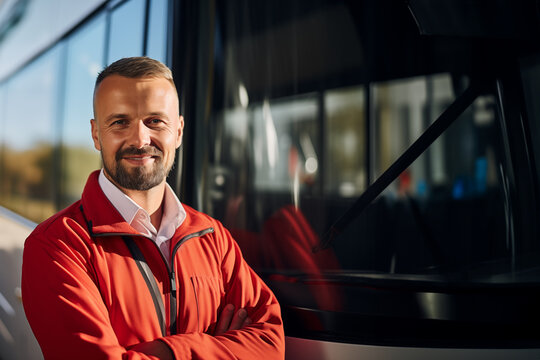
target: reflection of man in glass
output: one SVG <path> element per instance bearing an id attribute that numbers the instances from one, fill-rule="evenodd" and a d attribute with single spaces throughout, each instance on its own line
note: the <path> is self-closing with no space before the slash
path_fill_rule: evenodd
<path id="1" fill-rule="evenodd" d="M 236 243 L 219 222 L 181 203 L 164 180 L 173 165 L 176 150 L 182 143 L 183 119 L 178 113 L 179 103 L 170 70 L 159 62 L 146 58 L 126 58 L 113 63 L 97 77 L 94 95 L 94 117 L 91 122 L 93 141 L 103 158 L 103 170 L 91 174 L 79 201 L 39 225 L 25 243 L 22 286 L 25 312 L 46 358 L 85 359 L 115 358 L 144 359 L 155 357 L 163 359 L 204 358 L 282 358 L 284 350 L 282 325 L 279 306 L 273 294 L 245 262 Z"/>

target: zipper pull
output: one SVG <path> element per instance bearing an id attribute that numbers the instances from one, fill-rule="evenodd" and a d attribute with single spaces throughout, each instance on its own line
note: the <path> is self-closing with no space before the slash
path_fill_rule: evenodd
<path id="1" fill-rule="evenodd" d="M 173 270 L 170 274 L 171 288 L 171 292 L 177 293 L 176 292 L 177 288 L 176 286 L 175 273 Z"/>

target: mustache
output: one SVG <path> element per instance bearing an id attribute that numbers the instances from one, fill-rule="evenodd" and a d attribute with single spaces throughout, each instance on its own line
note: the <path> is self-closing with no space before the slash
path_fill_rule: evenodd
<path id="1" fill-rule="evenodd" d="M 116 154 L 115 157 L 117 161 L 121 160 L 124 157 L 128 155 L 147 156 L 155 156 L 160 158 L 163 156 L 163 152 L 157 148 L 152 146 L 145 146 L 141 148 L 130 147 L 119 150 Z"/>

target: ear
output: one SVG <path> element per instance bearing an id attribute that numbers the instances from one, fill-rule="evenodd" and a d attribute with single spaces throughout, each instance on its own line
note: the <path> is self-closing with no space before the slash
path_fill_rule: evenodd
<path id="1" fill-rule="evenodd" d="M 180 115 L 179 118 L 179 124 L 176 142 L 176 148 L 179 148 L 182 143 L 183 131 L 184 125 L 184 121 L 183 116 Z"/>
<path id="2" fill-rule="evenodd" d="M 98 130 L 98 125 L 96 120 L 95 119 L 91 119 L 90 121 L 91 125 L 91 130 L 92 138 L 94 142 L 94 147 L 97 149 L 95 150 L 101 151 L 101 147 L 99 139 Z"/>

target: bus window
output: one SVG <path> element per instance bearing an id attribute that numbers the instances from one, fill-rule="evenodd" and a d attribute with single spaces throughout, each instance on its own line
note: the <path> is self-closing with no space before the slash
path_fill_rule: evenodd
<path id="1" fill-rule="evenodd" d="M 124 57 L 137 56 L 141 56 L 143 52 L 145 20 L 145 11 L 146 1 L 142 0 L 130 0 L 123 3 L 113 10 L 110 16 L 110 35 L 108 46 L 107 64 Z"/>
<path id="2" fill-rule="evenodd" d="M 373 166 L 373 177 L 377 178 L 412 144 L 455 98 L 452 87 L 452 79 L 450 74 L 437 74 L 435 75 L 388 81 L 388 82 L 371 84 L 372 88 L 374 138 L 375 146 Z M 439 163 L 432 162 L 432 166 L 436 169 Z"/>
<path id="3" fill-rule="evenodd" d="M 151 0 L 148 17 L 149 19 L 147 38 L 146 45 L 147 43 L 146 55 L 150 57 L 158 60 L 166 64 L 168 64 L 167 52 L 169 23 L 168 19 L 169 7 L 169 0 Z"/>
<path id="4" fill-rule="evenodd" d="M 521 64 L 521 74 L 523 86 L 525 102 L 527 108 L 528 118 L 528 124 L 532 141 L 532 149 L 534 153 L 533 159 L 535 160 L 535 165 L 538 179 L 540 179 L 540 100 L 539 96 L 540 92 L 540 55 L 536 54 L 522 59 Z"/>
<path id="5" fill-rule="evenodd" d="M 500 121 L 496 115 L 495 95 L 485 95 L 480 97 L 406 170 L 335 240 L 332 246 L 343 268 L 363 272 L 385 274 L 391 277 L 395 274 L 422 275 L 426 281 L 479 282 L 511 282 L 511 271 L 516 255 L 510 228 L 512 220 L 507 196 L 508 192 L 506 181 L 508 168 L 505 159 Z M 382 141 L 388 144 L 397 144 L 408 140 L 409 132 L 382 132 Z M 394 122 L 410 119 L 407 114 L 403 117 L 393 116 Z M 343 204 L 338 213 L 343 213 L 347 205 Z"/>
<path id="6" fill-rule="evenodd" d="M 62 195 L 60 207 L 64 207 L 79 199 L 88 174 L 92 171 L 100 167 L 100 154 L 95 150 L 90 133 L 90 121 L 93 117 L 92 100 L 95 79 L 99 71 L 103 68 L 105 44 L 106 15 L 100 15 L 69 37 L 66 43 L 67 50 L 66 59 L 64 114 L 64 119 L 62 129 L 62 176 L 61 189 Z"/>
<path id="7" fill-rule="evenodd" d="M 332 194 L 344 197 L 355 197 L 359 195 L 365 190 L 368 183 L 367 176 L 368 176 L 366 160 L 367 155 L 366 150 L 367 145 L 366 120 L 366 106 L 365 102 L 366 94 L 363 86 L 334 89 L 324 92 L 325 125 L 324 129 L 326 146 L 325 147 L 325 158 L 329 160 L 325 163 L 324 180 L 325 194 Z"/>
<path id="8" fill-rule="evenodd" d="M 56 211 L 55 200 L 58 195 L 55 190 L 56 180 L 53 163 L 58 140 L 55 130 L 57 128 L 58 110 L 60 58 L 62 44 L 60 44 L 9 80 L 6 85 L 6 106 L 3 119 L 5 134 L 3 139 L 4 159 L 4 180 L 3 203 L 8 208 L 32 220 L 37 222 L 52 215 Z M 28 106 L 30 98 L 33 105 Z"/>
<path id="9" fill-rule="evenodd" d="M 0 83 L 0 174 L 5 174 L 6 173 L 4 162 L 5 164 L 4 154 L 5 140 L 4 138 L 6 133 L 5 128 L 5 109 L 6 107 L 5 102 L 5 98 L 4 85 Z M 0 201 L 3 201 L 6 191 L 7 193 L 6 182 L 3 175 L 0 179 Z"/>

